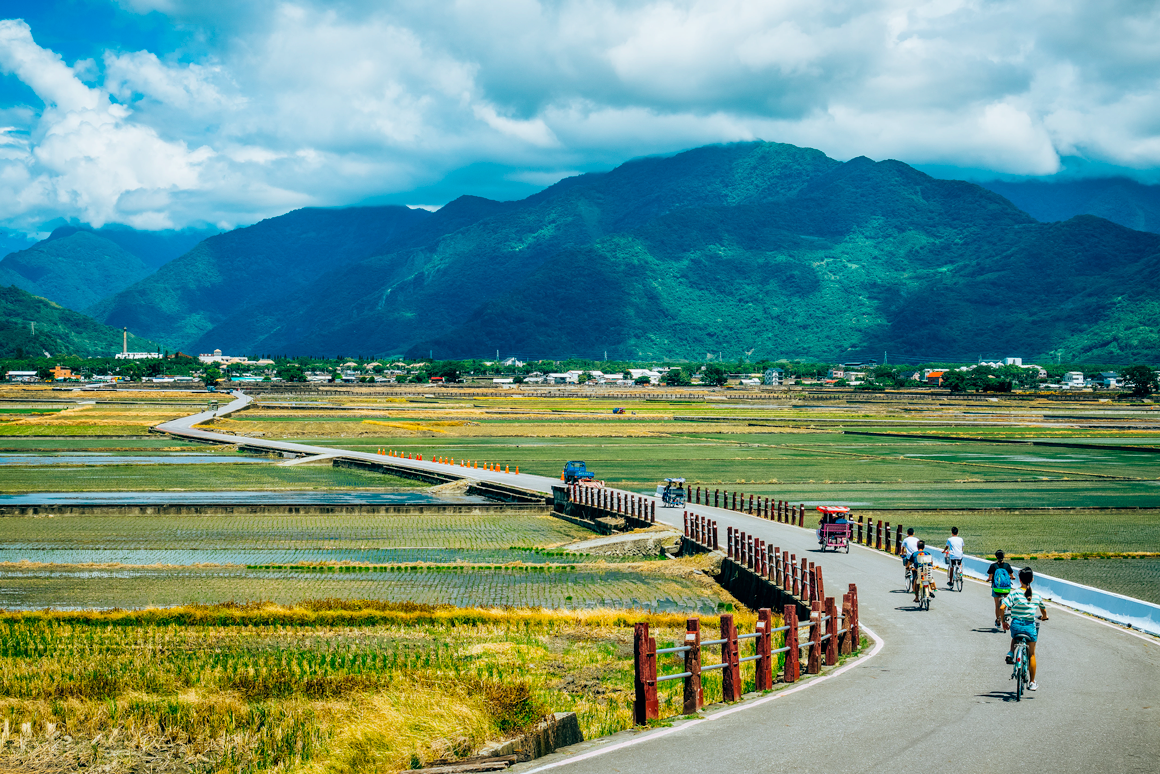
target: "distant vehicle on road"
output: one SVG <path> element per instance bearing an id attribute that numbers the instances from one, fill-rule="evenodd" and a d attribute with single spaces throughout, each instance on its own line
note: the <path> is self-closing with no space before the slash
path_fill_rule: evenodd
<path id="1" fill-rule="evenodd" d="M 852 535 L 852 526 L 848 517 L 850 511 L 849 507 L 824 505 L 817 508 L 822 515 L 816 533 L 823 552 L 828 548 L 832 548 L 835 552 L 842 548 L 849 554 L 849 547 Z"/>
<path id="2" fill-rule="evenodd" d="M 584 461 L 575 460 L 566 462 L 563 470 L 562 477 L 565 484 L 573 484 L 591 481 L 595 478 L 594 473 L 586 469 L 586 465 Z"/>
<path id="3" fill-rule="evenodd" d="M 662 498 L 664 507 L 681 507 L 685 505 L 686 501 L 686 492 L 684 487 L 685 479 L 681 478 L 666 478 L 664 484 L 658 484 L 656 491 L 656 496 Z"/>
<path id="4" fill-rule="evenodd" d="M 612 413 L 617 415 L 621 415 L 626 413 L 624 408 L 619 407 L 615 408 L 614 408 Z"/>

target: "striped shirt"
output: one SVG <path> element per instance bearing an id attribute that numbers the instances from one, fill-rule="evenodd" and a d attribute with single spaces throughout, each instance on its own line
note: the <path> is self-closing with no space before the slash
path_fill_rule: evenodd
<path id="1" fill-rule="evenodd" d="M 1003 604 L 1010 612 L 1013 619 L 1027 622 L 1034 621 L 1036 612 L 1044 603 L 1038 592 L 1032 589 L 1030 601 L 1026 596 L 1026 592 L 1022 589 L 1014 590 L 1003 599 Z"/>

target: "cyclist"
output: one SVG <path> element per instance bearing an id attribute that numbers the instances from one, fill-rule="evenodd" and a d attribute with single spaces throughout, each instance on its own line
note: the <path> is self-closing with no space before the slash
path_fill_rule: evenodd
<path id="1" fill-rule="evenodd" d="M 944 557 L 947 563 L 947 568 L 948 588 L 952 588 L 952 580 L 953 576 L 951 570 L 955 564 L 960 572 L 964 555 L 964 543 L 962 538 L 958 536 L 958 528 L 953 526 L 951 529 L 951 537 L 947 539 L 946 546 L 944 549 Z"/>
<path id="2" fill-rule="evenodd" d="M 1036 675 L 1036 650 L 1038 626 L 1035 620 L 1035 613 L 1037 607 L 1043 621 L 1048 620 L 1047 610 L 1041 596 L 1032 589 L 1033 573 L 1032 568 L 1026 567 L 1019 571 L 1019 580 L 1022 588 L 1020 592 L 1011 593 L 1004 597 L 1002 604 L 1004 609 L 1012 617 L 1009 626 L 1012 637 L 1006 660 L 1008 664 L 1012 664 L 1016 637 L 1021 636 L 1028 641 L 1029 667 L 1029 681 L 1027 688 L 1032 691 L 1037 690 Z M 1004 619 L 1004 630 L 1009 627 Z"/>
<path id="3" fill-rule="evenodd" d="M 933 579 L 933 556 L 926 549 L 924 541 L 919 540 L 915 551 L 912 555 L 912 565 L 915 573 L 914 594 L 915 592 L 914 603 L 919 603 L 920 586 L 925 583 L 928 587 L 930 596 L 934 599 L 936 584 Z"/>
<path id="4" fill-rule="evenodd" d="M 904 568 L 909 568 L 911 564 L 911 558 L 918 547 L 919 542 L 918 538 L 914 536 L 914 528 L 907 528 L 907 537 L 902 541 L 901 552 Z"/>
<path id="5" fill-rule="evenodd" d="M 1005 561 L 1005 553 L 1001 550 L 995 551 L 996 561 L 988 567 L 988 580 L 991 586 L 994 605 L 995 625 L 997 629 L 1001 628 L 1003 615 L 1001 607 L 1003 599 L 1010 594 L 1014 572 L 1010 564 Z"/>

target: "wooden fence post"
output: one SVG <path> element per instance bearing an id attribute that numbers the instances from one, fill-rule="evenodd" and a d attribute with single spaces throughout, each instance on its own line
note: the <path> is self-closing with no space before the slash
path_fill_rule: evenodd
<path id="1" fill-rule="evenodd" d="M 656 664 L 655 641 L 649 637 L 648 623 L 637 623 L 634 627 L 635 673 L 634 725 L 646 725 L 648 721 L 659 717 L 659 705 L 656 686 Z"/>
<path id="2" fill-rule="evenodd" d="M 850 621 L 847 625 L 851 642 L 851 652 L 857 649 L 860 645 L 860 629 L 857 590 L 856 584 L 850 583 L 848 592 L 851 602 L 850 606 L 851 612 L 851 617 Z"/>
<path id="3" fill-rule="evenodd" d="M 711 530 L 711 548 L 715 551 L 719 550 L 718 533 L 718 527 L 717 522 L 713 519 Z"/>
<path id="4" fill-rule="evenodd" d="M 823 600 L 825 599 L 824 585 L 823 580 L 823 574 L 821 566 L 812 567 L 815 575 L 814 581 L 816 589 L 815 593 L 816 599 Z"/>
<path id="5" fill-rule="evenodd" d="M 807 665 L 807 674 L 818 674 L 821 670 L 822 623 L 821 602 L 814 600 L 810 605 L 811 612 L 810 616 L 809 635 L 810 646 Z"/>
<path id="6" fill-rule="evenodd" d="M 900 555 L 902 548 L 902 540 L 903 526 L 899 523 L 896 527 L 895 552 L 894 550 L 895 555 Z"/>
<path id="7" fill-rule="evenodd" d="M 795 598 L 799 597 L 799 586 L 796 559 L 796 554 L 790 554 L 790 565 L 785 569 L 792 574 L 792 587 L 788 589 Z"/>
<path id="8" fill-rule="evenodd" d="M 839 619 L 833 597 L 825 597 L 824 610 L 827 619 L 825 628 L 828 635 L 825 653 L 825 664 L 830 667 L 838 663 L 838 643 Z"/>
<path id="9" fill-rule="evenodd" d="M 652 501 L 650 505 L 650 522 L 655 524 L 656 518 L 656 502 Z"/>
<path id="10" fill-rule="evenodd" d="M 719 501 L 720 491 L 719 489 L 715 489 L 714 496 L 714 507 L 719 507 Z"/>
<path id="11" fill-rule="evenodd" d="M 849 591 L 843 595 L 841 613 L 843 633 L 840 642 L 841 646 L 840 655 L 849 655 L 852 651 L 851 645 L 852 639 L 850 632 L 851 614 L 851 603 Z"/>
<path id="12" fill-rule="evenodd" d="M 779 588 L 784 588 L 782 570 L 781 551 L 780 547 L 774 546 L 773 571 L 771 579 Z"/>
<path id="13" fill-rule="evenodd" d="M 875 533 L 875 550 L 882 550 L 882 520 L 877 520 L 877 523 Z"/>
<path id="14" fill-rule="evenodd" d="M 863 543 L 863 516 L 859 515 L 857 525 L 857 538 L 856 542 L 860 545 L 864 544 Z"/>
<path id="15" fill-rule="evenodd" d="M 801 598 L 806 601 L 811 601 L 809 598 L 809 592 L 810 588 L 808 568 L 809 563 L 805 557 L 803 557 L 798 570 L 801 576 Z"/>
<path id="16" fill-rule="evenodd" d="M 686 538 L 690 537 L 690 528 L 689 515 L 688 511 L 684 511 L 684 535 Z"/>
<path id="17" fill-rule="evenodd" d="M 750 515 L 754 514 L 754 494 L 749 494 L 748 512 Z"/>
<path id="18" fill-rule="evenodd" d="M 884 549 L 886 553 L 892 553 L 891 542 L 891 530 L 889 520 L 885 524 Z"/>
<path id="19" fill-rule="evenodd" d="M 739 664 L 739 654 L 736 625 L 731 614 L 725 614 L 720 616 L 721 639 L 725 641 L 721 645 L 721 662 L 727 665 L 722 670 L 723 694 L 723 702 L 734 702 L 740 699 L 742 693 L 741 686 Z"/>
<path id="20" fill-rule="evenodd" d="M 759 635 L 756 639 L 756 653 L 759 657 L 756 661 L 755 688 L 758 692 L 772 690 L 773 668 L 772 661 L 772 632 L 772 611 L 766 607 L 758 610 L 758 620 L 756 624 L 756 630 Z"/>
<path id="21" fill-rule="evenodd" d="M 690 648 L 685 654 L 685 666 L 684 671 L 691 673 L 684 681 L 683 713 L 687 715 L 694 714 L 703 707 L 703 691 L 701 677 L 700 635 L 699 618 L 694 618 L 688 619 L 684 645 Z"/>
<path id="22" fill-rule="evenodd" d="M 798 512 L 798 527 L 804 527 L 804 518 L 805 510 L 804 503 L 799 505 Z"/>
<path id="23" fill-rule="evenodd" d="M 785 683 L 795 683 L 800 677 L 800 662 L 799 627 L 796 604 L 784 604 L 783 611 L 783 625 L 787 626 L 784 639 L 784 647 L 789 648 L 785 652 L 783 679 Z"/>

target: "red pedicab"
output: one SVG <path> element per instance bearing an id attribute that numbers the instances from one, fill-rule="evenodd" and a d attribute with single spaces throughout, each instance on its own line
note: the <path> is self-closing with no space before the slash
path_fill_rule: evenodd
<path id="1" fill-rule="evenodd" d="M 823 552 L 828 548 L 832 548 L 835 552 L 843 547 L 848 554 L 852 535 L 852 523 L 846 518 L 850 511 L 846 506 L 818 506 L 817 510 L 823 514 L 818 531 L 818 538 Z"/>

